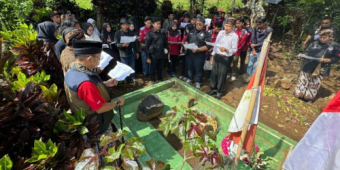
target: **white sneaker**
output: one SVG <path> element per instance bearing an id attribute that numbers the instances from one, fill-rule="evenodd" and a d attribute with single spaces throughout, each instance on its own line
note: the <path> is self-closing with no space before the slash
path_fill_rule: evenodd
<path id="1" fill-rule="evenodd" d="M 228 79 L 231 77 L 228 73 L 227 78 Z"/>
<path id="2" fill-rule="evenodd" d="M 200 83 L 196 83 L 196 88 L 199 89 L 201 88 L 201 84 Z"/>
<path id="3" fill-rule="evenodd" d="M 183 77 L 183 81 L 186 81 L 189 80 L 185 77 Z"/>
<path id="4" fill-rule="evenodd" d="M 188 84 L 192 84 L 192 80 L 188 79 L 187 82 Z"/>
<path id="5" fill-rule="evenodd" d="M 233 81 L 236 80 L 236 76 L 232 76 L 231 80 Z"/>
<path id="6" fill-rule="evenodd" d="M 183 80 L 183 76 L 180 76 L 179 79 Z"/>

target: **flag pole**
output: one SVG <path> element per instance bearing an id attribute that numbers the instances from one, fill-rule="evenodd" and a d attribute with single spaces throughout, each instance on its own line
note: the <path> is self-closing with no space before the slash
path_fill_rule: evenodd
<path id="1" fill-rule="evenodd" d="M 268 50 L 268 48 L 272 33 L 270 33 L 264 41 L 261 51 L 259 61 L 257 67 L 255 78 L 252 89 L 250 102 L 246 118 L 243 127 L 240 140 L 239 141 L 235 159 L 234 162 L 233 170 L 236 170 L 241 154 L 244 142 L 249 126 L 253 113 L 254 108 L 258 91 L 259 83 L 265 58 L 267 54 Z"/>

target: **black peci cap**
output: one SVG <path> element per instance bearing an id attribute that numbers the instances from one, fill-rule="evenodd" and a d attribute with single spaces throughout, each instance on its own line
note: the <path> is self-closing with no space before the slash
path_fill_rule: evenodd
<path id="1" fill-rule="evenodd" d="M 97 41 L 81 40 L 77 41 L 74 41 L 72 45 L 75 56 L 77 54 L 97 54 L 102 52 L 102 43 Z"/>

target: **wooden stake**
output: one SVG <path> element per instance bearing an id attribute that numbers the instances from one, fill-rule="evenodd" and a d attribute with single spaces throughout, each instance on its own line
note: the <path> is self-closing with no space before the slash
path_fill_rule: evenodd
<path id="1" fill-rule="evenodd" d="M 258 91 L 259 83 L 265 58 L 267 54 L 268 50 L 268 46 L 271 38 L 272 33 L 270 33 L 264 41 L 261 51 L 259 61 L 257 67 L 255 78 L 252 89 L 250 102 L 246 118 L 243 127 L 240 140 L 238 144 L 238 146 L 236 156 L 234 162 L 233 170 L 236 170 L 238 163 L 239 160 L 241 155 L 240 155 L 243 148 L 244 140 L 246 136 L 249 126 L 253 114 L 254 106 L 255 108 L 255 103 Z"/>

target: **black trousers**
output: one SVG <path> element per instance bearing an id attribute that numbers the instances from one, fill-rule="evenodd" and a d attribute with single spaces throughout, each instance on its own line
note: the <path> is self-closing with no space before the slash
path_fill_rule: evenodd
<path id="1" fill-rule="evenodd" d="M 181 56 L 182 60 L 181 69 L 181 76 L 186 77 L 187 79 L 188 75 L 188 68 L 186 58 L 186 56 Z"/>
<path id="2" fill-rule="evenodd" d="M 246 73 L 246 69 L 245 62 L 247 55 L 247 51 L 241 51 L 240 56 L 240 72 L 239 70 L 240 74 L 242 74 Z"/>
<path id="3" fill-rule="evenodd" d="M 158 59 L 154 59 L 156 58 L 151 57 L 151 81 L 155 81 L 156 70 L 157 72 L 157 77 L 158 81 L 162 81 L 162 70 L 164 62 L 164 58 Z"/>
<path id="4" fill-rule="evenodd" d="M 176 73 L 176 69 L 178 60 L 178 55 L 170 55 L 170 58 L 171 62 L 170 64 L 168 60 L 167 64 L 168 62 L 167 68 L 167 72 L 170 73 Z"/>
<path id="5" fill-rule="evenodd" d="M 221 95 L 223 94 L 225 89 L 224 88 L 225 86 L 227 73 L 229 72 L 231 63 L 233 59 L 233 56 L 229 57 L 217 55 L 215 55 L 214 58 L 213 66 L 210 79 L 210 85 L 211 91 L 213 91 L 217 92 L 217 94 Z"/>

